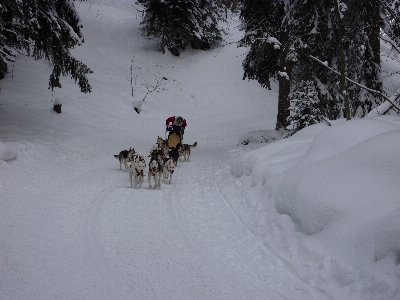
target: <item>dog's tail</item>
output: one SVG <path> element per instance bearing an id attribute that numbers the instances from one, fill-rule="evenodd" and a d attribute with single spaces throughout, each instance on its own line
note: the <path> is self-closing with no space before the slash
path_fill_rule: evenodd
<path id="1" fill-rule="evenodd" d="M 191 148 L 195 148 L 197 146 L 197 142 L 196 142 L 192 145 L 190 145 Z"/>
<path id="2" fill-rule="evenodd" d="M 117 159 L 119 159 L 119 155 L 115 155 L 113 156 Z"/>

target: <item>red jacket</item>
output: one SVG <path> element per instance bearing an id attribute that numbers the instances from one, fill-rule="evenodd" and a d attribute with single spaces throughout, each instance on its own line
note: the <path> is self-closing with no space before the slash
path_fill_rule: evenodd
<path id="1" fill-rule="evenodd" d="M 187 125 L 186 121 L 184 118 L 182 123 L 181 125 L 177 124 L 176 120 L 177 118 L 177 116 L 172 116 L 168 118 L 167 118 L 166 122 L 166 126 L 168 126 L 170 122 L 175 127 L 181 127 L 185 128 Z"/>

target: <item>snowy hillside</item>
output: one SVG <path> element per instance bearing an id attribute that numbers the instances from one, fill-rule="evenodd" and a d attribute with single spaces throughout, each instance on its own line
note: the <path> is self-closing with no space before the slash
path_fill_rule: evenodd
<path id="1" fill-rule="evenodd" d="M 72 52 L 95 72 L 88 77 L 94 92 L 85 96 L 69 78 L 62 78 L 63 88 L 52 91 L 47 89 L 50 69 L 42 63 L 20 55 L 8 76 L 0 84 L 0 299 L 288 299 L 305 300 L 335 299 L 339 300 L 400 299 L 400 117 L 394 114 L 353 121 L 336 120 L 331 127 L 321 124 L 306 128 L 289 138 L 266 144 L 255 143 L 241 144 L 241 140 L 253 141 L 279 138 L 270 131 L 275 127 L 277 104 L 277 86 L 270 91 L 263 89 L 254 81 L 242 81 L 242 61 L 246 50 L 231 43 L 240 39 L 237 16 L 231 16 L 225 27 L 230 32 L 225 43 L 209 51 L 185 51 L 178 57 L 156 52 L 156 42 L 144 39 L 138 29 L 142 17 L 134 1 L 90 0 L 75 3 L 83 24 L 84 44 Z M 165 118 L 181 114 L 188 122 L 183 142 L 198 145 L 187 162 L 179 161 L 171 184 L 163 180 L 159 189 L 149 189 L 146 176 L 142 188 L 131 188 L 127 170 L 121 169 L 114 155 L 131 147 L 143 155 L 148 155 L 158 136 L 165 137 Z M 400 89 L 400 65 L 385 47 L 383 54 L 384 80 L 388 95 Z M 62 104 L 62 113 L 58 114 L 52 109 L 55 102 Z"/>

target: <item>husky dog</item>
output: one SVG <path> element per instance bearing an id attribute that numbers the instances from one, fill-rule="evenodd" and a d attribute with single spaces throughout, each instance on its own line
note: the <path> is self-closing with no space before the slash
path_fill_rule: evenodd
<path id="1" fill-rule="evenodd" d="M 128 156 L 126 160 L 127 162 L 131 162 L 135 161 L 135 159 L 139 156 L 134 150 L 133 148 L 130 152 L 129 150 Z"/>
<path id="2" fill-rule="evenodd" d="M 155 183 L 154 184 L 154 189 L 158 188 L 156 187 L 161 187 L 161 181 L 162 171 L 160 161 L 156 158 L 154 157 L 150 159 L 149 166 L 148 178 L 149 188 L 152 188 L 152 185 L 151 180 L 153 179 Z"/>
<path id="3" fill-rule="evenodd" d="M 166 156 L 168 152 L 169 148 L 168 143 L 168 141 L 163 139 L 162 137 L 158 136 L 157 141 L 158 148 L 162 149 L 164 153 L 164 156 Z"/>
<path id="4" fill-rule="evenodd" d="M 197 146 L 197 142 L 196 141 L 193 145 L 185 144 L 181 144 L 179 148 L 179 156 L 183 156 L 184 157 L 184 161 L 189 161 L 189 159 L 191 152 L 191 148 L 195 148 Z"/>
<path id="5" fill-rule="evenodd" d="M 120 169 L 122 169 L 122 162 L 125 166 L 125 170 L 126 169 L 128 168 L 127 163 L 128 162 L 133 160 L 131 159 L 135 152 L 134 148 L 129 148 L 129 150 L 122 150 L 118 155 L 114 155 L 114 157 L 118 159 L 120 163 Z"/>
<path id="6" fill-rule="evenodd" d="M 138 154 L 139 153 L 134 153 L 134 155 L 132 157 L 132 161 L 137 162 L 145 162 L 145 161 L 144 157 Z"/>
<path id="7" fill-rule="evenodd" d="M 168 151 L 168 155 L 173 161 L 176 166 L 179 158 L 179 152 L 180 144 L 179 142 L 175 148 L 170 148 Z"/>
<path id="8" fill-rule="evenodd" d="M 135 179 L 134 184 L 135 188 L 139 185 L 140 189 L 143 181 L 144 173 L 144 172 L 146 168 L 146 163 L 143 157 L 137 155 L 135 159 L 129 164 L 128 163 L 129 169 L 129 176 L 131 187 L 133 187 L 133 178 Z"/>
<path id="9" fill-rule="evenodd" d="M 165 157 L 164 149 L 158 146 L 160 145 L 157 144 L 153 146 L 150 151 L 150 157 L 156 157 L 160 159 L 164 157 Z"/>
<path id="10" fill-rule="evenodd" d="M 166 158 L 164 159 L 163 170 L 163 179 L 165 180 L 169 178 L 169 184 L 173 183 L 172 182 L 172 178 L 174 171 L 175 165 L 172 158 Z"/>

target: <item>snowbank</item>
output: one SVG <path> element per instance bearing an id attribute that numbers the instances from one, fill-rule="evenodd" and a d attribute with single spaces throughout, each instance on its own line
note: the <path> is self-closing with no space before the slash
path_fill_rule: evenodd
<path id="1" fill-rule="evenodd" d="M 330 127 L 319 124 L 305 128 L 289 138 L 246 152 L 231 162 L 231 170 L 236 177 L 249 176 L 251 180 L 250 190 L 261 184 L 265 195 L 264 201 L 272 202 L 279 214 L 289 216 L 294 226 L 294 232 L 300 233 L 303 241 L 316 241 L 322 248 L 324 252 L 341 261 L 345 261 L 354 266 L 360 266 L 382 270 L 387 273 L 396 272 L 399 276 L 400 252 L 400 187 L 399 183 L 400 173 L 400 116 L 383 116 L 374 118 L 349 121 L 338 120 Z"/>
<path id="2" fill-rule="evenodd" d="M 240 137 L 239 142 L 239 144 L 246 145 L 253 143 L 266 143 L 273 142 L 282 138 L 282 134 L 278 131 L 274 130 L 257 130 L 259 131 L 254 131 L 246 134 Z"/>
<path id="3" fill-rule="evenodd" d="M 10 145 L 9 143 L 5 143 L 0 141 L 0 161 L 6 161 L 14 159 L 17 155 L 15 151 Z"/>

